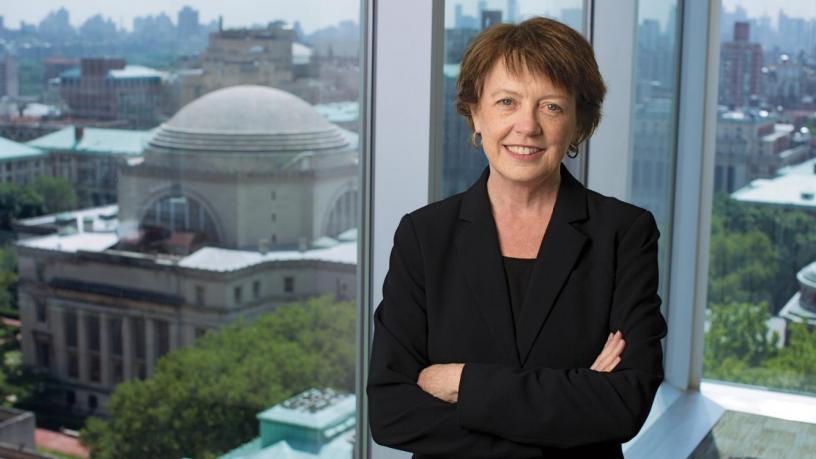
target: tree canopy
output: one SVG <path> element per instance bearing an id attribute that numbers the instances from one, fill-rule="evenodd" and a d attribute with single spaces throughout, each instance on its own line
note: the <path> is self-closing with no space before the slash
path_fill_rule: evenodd
<path id="1" fill-rule="evenodd" d="M 809 210 L 743 203 L 722 194 L 715 198 L 711 230 L 708 309 L 704 354 L 704 377 L 795 391 L 816 392 L 816 333 L 802 323 L 787 323 L 787 337 L 769 333 L 767 320 L 781 309 L 799 289 L 796 273 L 803 267 L 816 260 L 816 230 L 813 212 Z"/>
<path id="2" fill-rule="evenodd" d="M 81 440 L 92 452 L 93 458 L 178 458 L 186 456 L 201 459 L 216 457 L 258 435 L 257 413 L 307 389 L 314 387 L 329 387 L 350 392 L 354 391 L 355 307 L 353 302 L 337 302 L 327 295 L 299 303 L 282 306 L 252 322 L 237 321 L 198 339 L 193 346 L 172 351 L 161 358 L 152 377 L 145 380 L 126 382 L 117 386 L 108 402 L 109 419 L 90 418 L 81 433 Z"/>

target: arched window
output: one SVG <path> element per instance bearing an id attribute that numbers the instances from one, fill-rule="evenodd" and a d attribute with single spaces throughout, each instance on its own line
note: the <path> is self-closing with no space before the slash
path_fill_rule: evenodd
<path id="1" fill-rule="evenodd" d="M 143 225 L 155 226 L 172 231 L 181 231 L 201 233 L 207 235 L 207 240 L 214 244 L 219 239 L 214 219 L 204 206 L 196 199 L 181 195 L 175 196 L 166 196 L 154 202 L 147 211 L 141 223 Z"/>
<path id="2" fill-rule="evenodd" d="M 349 229 L 357 227 L 357 220 L 358 210 L 357 205 L 358 193 L 356 189 L 352 189 L 343 193 L 334 203 L 329 214 L 326 230 L 327 236 L 335 236 Z"/>

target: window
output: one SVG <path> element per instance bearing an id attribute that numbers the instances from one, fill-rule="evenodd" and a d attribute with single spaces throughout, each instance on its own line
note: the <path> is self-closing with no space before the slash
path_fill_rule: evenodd
<path id="1" fill-rule="evenodd" d="M 123 354 L 123 337 L 122 332 L 123 322 L 121 318 L 117 317 L 109 318 L 110 342 L 110 351 L 113 356 L 121 357 Z"/>
<path id="2" fill-rule="evenodd" d="M 465 118 L 458 114 L 455 107 L 456 82 L 462 57 L 470 41 L 483 29 L 496 22 L 506 22 L 517 23 L 532 15 L 544 15 L 560 21 L 579 31 L 583 31 L 584 13 L 582 0 L 560 0 L 541 3 L 507 2 L 464 0 L 462 1 L 445 1 L 443 64 L 441 78 L 442 97 L 440 105 L 433 108 L 442 116 L 442 126 L 439 143 L 435 147 L 439 153 L 432 180 L 438 183 L 433 200 L 444 198 L 463 191 L 475 181 L 487 165 L 483 150 L 474 148 L 470 143 L 471 131 Z"/>
<path id="3" fill-rule="evenodd" d="M 66 5 L 46 0 L 41 11 L 23 12 L 0 6 L 0 17 L 8 19 L 0 31 L 6 52 L 0 60 L 0 76 L 7 54 L 18 62 L 20 99 L 42 102 L 33 115 L 8 120 L 21 135 L 9 140 L 43 151 L 41 175 L 64 179 L 52 197 L 35 186 L 36 173 L 12 204 L 15 232 L 0 240 L 0 279 L 8 272 L 19 272 L 19 292 L 47 304 L 47 328 L 42 322 L 43 306 L 19 300 L 27 343 L 33 330 L 52 334 L 50 368 L 56 384 L 82 385 L 71 400 L 32 400 L 31 406 L 49 409 L 37 414 L 77 420 L 79 431 L 90 408 L 101 420 L 100 443 L 116 438 L 117 456 L 143 456 L 134 426 L 149 419 L 152 428 L 177 444 L 189 445 L 202 457 L 226 455 L 261 433 L 258 414 L 304 391 L 343 390 L 343 400 L 358 392 L 355 321 L 367 308 L 354 297 L 360 237 L 366 236 L 363 174 L 369 174 L 368 74 L 361 0 L 273 2 L 263 5 L 247 0 L 215 5 L 194 1 L 182 8 L 166 2 L 154 9 L 142 5 L 123 15 L 113 5 L 82 0 Z M 139 384 L 150 392 L 123 405 L 103 403 L 139 379 L 178 382 L 180 397 L 165 397 L 163 384 Z M 173 415 L 193 405 L 204 410 L 220 405 L 224 420 L 206 425 Z M 333 421 L 347 438 L 364 420 L 364 413 L 345 410 Z M 195 382 L 217 380 L 244 390 L 200 396 Z M 279 392 L 287 397 L 256 406 L 251 394 L 268 393 L 279 375 L 283 377 Z M 21 362 L 46 364 L 45 355 L 34 345 L 21 347 Z M 327 348 L 296 346 L 305 355 L 291 355 L 293 345 L 314 334 Z M 290 378 L 283 362 L 293 358 L 304 363 L 303 378 Z M 297 320 L 303 312 L 319 321 L 336 325 L 330 333 Z M 346 298 L 337 298 L 331 280 L 340 275 L 349 285 Z M 343 441 L 330 447 L 351 458 L 354 442 Z M 319 451 L 330 439 L 312 437 L 304 448 Z M 179 456 L 171 447 L 153 452 L 156 457 Z M 270 340 L 269 330 L 286 327 L 286 336 Z M 277 281 L 295 271 L 300 278 L 297 291 L 293 280 Z M 294 443 L 269 445 L 270 450 L 291 448 Z M 20 264 L 4 255 L 16 253 Z M 6 292 L 14 304 L 15 288 Z"/>
<path id="4" fill-rule="evenodd" d="M 205 287 L 201 285 L 196 285 L 195 288 L 195 304 L 199 306 L 204 306 L 205 304 Z"/>
<path id="5" fill-rule="evenodd" d="M 284 278 L 284 292 L 290 293 L 294 292 L 294 277 L 288 276 Z"/>
<path id="6" fill-rule="evenodd" d="M 37 321 L 44 323 L 47 319 L 47 315 L 46 304 L 44 300 L 39 300 L 35 299 L 34 301 L 36 310 Z"/>
<path id="7" fill-rule="evenodd" d="M 130 329 L 131 336 L 133 357 L 132 364 L 132 373 L 136 378 L 143 379 L 147 376 L 146 358 L 147 354 L 146 345 L 146 338 L 145 319 L 140 317 L 130 318 L 131 330 Z"/>
<path id="8" fill-rule="evenodd" d="M 153 322 L 156 334 L 156 345 L 157 359 L 170 351 L 170 335 L 169 322 L 162 320 L 154 320 Z"/>
<path id="9" fill-rule="evenodd" d="M 65 311 L 64 316 L 65 338 L 66 346 L 70 348 L 74 348 L 78 347 L 78 341 L 77 316 L 75 312 L 71 311 Z"/>
<path id="10" fill-rule="evenodd" d="M 37 339 L 35 342 L 36 346 L 37 366 L 44 370 L 50 370 L 51 348 L 50 342 L 44 340 Z"/>
<path id="11" fill-rule="evenodd" d="M 676 0 L 663 0 L 649 3 L 638 2 L 638 10 L 634 67 L 635 88 L 633 96 L 631 163 L 633 169 L 643 172 L 636 182 L 637 174 L 630 181 L 630 202 L 647 209 L 653 213 L 661 235 L 658 255 L 661 275 L 660 292 L 662 298 L 667 298 L 670 269 L 668 261 L 671 245 L 671 220 L 674 197 L 673 181 L 668 181 L 663 178 L 674 176 L 676 137 L 675 133 L 678 89 L 676 84 L 680 53 L 678 37 L 678 5 Z M 663 300 L 663 314 L 667 317 L 667 301 Z"/>
<path id="12" fill-rule="evenodd" d="M 101 383 L 101 360 L 99 354 L 89 354 L 89 363 L 90 373 L 89 378 L 91 382 L 96 383 Z"/>
<path id="13" fill-rule="evenodd" d="M 79 363 L 78 352 L 69 350 L 67 353 L 68 371 L 68 377 L 74 379 L 79 379 Z"/>
<path id="14" fill-rule="evenodd" d="M 798 156 L 795 149 L 806 141 L 802 134 L 813 125 L 814 115 L 802 116 L 803 111 L 811 111 L 804 61 L 793 57 L 814 48 L 814 38 L 803 33 L 802 24 L 813 24 L 813 19 L 787 17 L 789 5 L 769 4 L 764 11 L 755 11 L 747 1 L 723 2 L 720 29 L 719 108 L 716 121 L 715 190 L 712 207 L 703 375 L 706 379 L 727 381 L 816 395 L 816 367 L 812 366 L 814 333 L 812 329 L 816 322 L 816 247 L 812 224 L 816 215 L 816 204 L 805 194 L 816 185 L 812 155 Z M 800 2 L 804 13 L 812 18 L 816 11 Z M 774 23 L 767 21 L 768 16 L 779 19 Z"/>
<path id="15" fill-rule="evenodd" d="M 97 352 L 100 351 L 100 321 L 98 316 L 94 315 L 86 315 L 85 317 L 87 333 L 88 344 L 88 350 Z"/>

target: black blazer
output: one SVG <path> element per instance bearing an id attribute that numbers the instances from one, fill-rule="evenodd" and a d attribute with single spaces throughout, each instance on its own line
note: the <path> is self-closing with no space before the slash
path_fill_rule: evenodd
<path id="1" fill-rule="evenodd" d="M 515 331 L 497 235 L 487 192 L 488 167 L 469 190 L 403 215 L 396 230 L 389 268 L 383 287 L 383 298 L 374 315 L 374 334 L 367 388 L 371 432 L 376 443 L 416 453 L 415 458 L 443 457 L 452 458 L 622 457 L 621 443 L 630 440 L 643 425 L 663 376 L 661 339 L 668 329 L 659 309 L 657 250 L 659 233 L 651 212 L 586 189 L 561 165 L 561 183 L 552 216 L 538 253 L 525 296 L 520 329 Z M 434 363 L 464 363 L 457 404 L 447 403 L 421 390 L 416 383 L 420 370 Z M 619 365 L 610 373 L 589 370 L 611 331 L 621 330 L 626 343 Z"/>

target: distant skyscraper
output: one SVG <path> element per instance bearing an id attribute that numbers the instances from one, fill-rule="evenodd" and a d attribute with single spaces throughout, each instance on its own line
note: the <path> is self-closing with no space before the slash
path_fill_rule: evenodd
<path id="1" fill-rule="evenodd" d="M 199 27 L 199 12 L 196 10 L 188 6 L 184 6 L 178 13 L 177 20 L 179 37 L 184 38 L 197 34 Z"/>
<path id="2" fill-rule="evenodd" d="M 146 67 L 126 65 L 125 59 L 111 58 L 82 58 L 79 67 L 63 72 L 60 76 L 60 95 L 69 107 L 71 115 L 80 118 L 99 120 L 126 120 L 129 127 L 154 127 L 157 123 L 162 74 L 157 71 Z"/>
<path id="3" fill-rule="evenodd" d="M 0 57 L 0 96 L 6 96 L 15 97 L 19 96 L 19 90 L 18 69 L 15 57 L 10 53 L 7 52 L 4 57 Z"/>
<path id="4" fill-rule="evenodd" d="M 491 26 L 502 22 L 502 10 L 481 10 L 481 29 L 485 29 Z"/>
<path id="5" fill-rule="evenodd" d="M 719 89 L 720 103 L 733 107 L 748 107 L 752 97 L 758 97 L 761 93 L 761 71 L 763 59 L 761 45 L 749 42 L 750 26 L 747 22 L 737 21 L 734 25 L 734 32 L 733 41 L 721 43 L 721 61 Z"/>
<path id="6" fill-rule="evenodd" d="M 515 23 L 519 20 L 518 13 L 518 4 L 517 0 L 507 0 L 507 18 L 508 22 Z"/>

